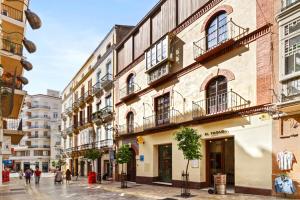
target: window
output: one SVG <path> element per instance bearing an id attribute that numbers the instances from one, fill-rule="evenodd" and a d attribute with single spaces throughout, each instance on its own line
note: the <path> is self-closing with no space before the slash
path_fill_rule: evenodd
<path id="1" fill-rule="evenodd" d="M 146 57 L 146 69 L 149 69 L 154 66 L 166 59 L 168 56 L 168 37 L 166 37 L 160 41 L 151 48 L 151 49 L 147 51 L 145 55 Z"/>
<path id="2" fill-rule="evenodd" d="M 157 61 L 156 54 L 156 47 L 154 46 L 151 50 L 151 65 L 154 66 L 155 65 Z"/>
<path id="3" fill-rule="evenodd" d="M 98 71 L 97 74 L 97 81 L 100 82 L 101 80 L 101 71 Z"/>
<path id="4" fill-rule="evenodd" d="M 102 57 L 100 53 L 97 57 L 97 61 L 99 61 L 101 58 Z"/>
<path id="5" fill-rule="evenodd" d="M 159 125 L 168 124 L 170 121 L 170 115 L 169 117 L 170 109 L 170 95 L 171 94 L 167 93 L 155 99 L 155 103 L 156 117 L 156 124 Z"/>
<path id="6" fill-rule="evenodd" d="M 216 112 L 225 111 L 227 108 L 227 79 L 223 76 L 218 76 L 210 81 L 207 86 L 206 102 L 207 112 L 209 114 L 218 113 Z"/>
<path id="7" fill-rule="evenodd" d="M 81 88 L 81 97 L 84 97 L 85 91 L 85 87 L 83 85 Z"/>
<path id="8" fill-rule="evenodd" d="M 109 60 L 106 65 L 106 70 L 107 74 L 112 74 L 112 64 L 110 60 Z"/>
<path id="9" fill-rule="evenodd" d="M 210 49 L 221 43 L 227 39 L 227 14 L 226 12 L 222 12 L 212 20 L 208 26 L 207 31 L 207 49 Z"/>
<path id="10" fill-rule="evenodd" d="M 105 107 L 112 106 L 112 95 L 111 94 L 105 97 L 105 106 L 107 106 Z"/>
<path id="11" fill-rule="evenodd" d="M 108 51 L 111 47 L 111 43 L 108 43 L 106 47 L 106 51 Z"/>
<path id="12" fill-rule="evenodd" d="M 101 141 L 101 128 L 99 127 L 97 127 L 96 134 L 96 140 L 97 142 Z"/>
<path id="13" fill-rule="evenodd" d="M 134 75 L 132 74 L 130 74 L 127 79 L 127 94 L 132 94 L 134 91 Z"/>
<path id="14" fill-rule="evenodd" d="M 113 132 L 112 128 L 112 124 L 108 123 L 110 124 L 107 124 L 105 128 L 106 132 L 105 138 L 106 136 L 105 140 L 111 140 L 112 138 L 112 132 Z"/>
<path id="15" fill-rule="evenodd" d="M 38 131 L 35 131 L 35 137 L 38 137 Z"/>
<path id="16" fill-rule="evenodd" d="M 53 113 L 53 118 L 56 119 L 58 118 L 58 113 L 56 112 Z"/>
<path id="17" fill-rule="evenodd" d="M 127 120 L 126 118 L 127 122 L 127 133 L 133 133 L 134 131 L 134 116 L 133 112 L 129 112 L 127 115 Z"/>
<path id="18" fill-rule="evenodd" d="M 300 33 L 299 35 L 289 39 L 285 40 L 285 75 L 287 75 L 291 74 L 295 72 L 299 72 L 300 70 Z"/>
<path id="19" fill-rule="evenodd" d="M 48 132 L 46 131 L 45 130 L 43 134 L 46 138 L 48 136 Z"/>

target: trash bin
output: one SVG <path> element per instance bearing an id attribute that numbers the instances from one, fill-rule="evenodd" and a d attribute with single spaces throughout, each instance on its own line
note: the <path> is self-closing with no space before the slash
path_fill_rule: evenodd
<path id="1" fill-rule="evenodd" d="M 218 194 L 225 195 L 226 193 L 226 175 L 224 174 L 217 174 L 215 175 L 214 176 L 214 181 L 215 193 Z"/>
<path id="2" fill-rule="evenodd" d="M 90 172 L 88 176 L 88 182 L 89 184 L 93 184 L 96 183 L 96 173 L 94 172 Z"/>

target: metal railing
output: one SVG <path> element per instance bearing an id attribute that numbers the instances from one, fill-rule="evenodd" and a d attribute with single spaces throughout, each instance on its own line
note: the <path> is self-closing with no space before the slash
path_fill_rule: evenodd
<path id="1" fill-rule="evenodd" d="M 193 118 L 208 116 L 222 113 L 226 112 L 239 110 L 247 107 L 250 105 L 250 101 L 249 101 L 245 99 L 237 93 L 231 90 L 228 92 L 223 93 L 212 97 L 206 98 L 202 100 L 197 102 L 193 102 L 192 108 L 192 112 Z"/>
<path id="2" fill-rule="evenodd" d="M 228 22 L 223 25 L 213 32 L 206 35 L 202 38 L 199 40 L 193 43 L 194 49 L 194 59 L 195 59 L 209 51 L 213 49 L 230 40 L 237 40 L 243 37 L 247 34 L 249 30 L 248 28 L 244 28 L 236 24 L 230 19 Z M 222 35 L 217 32 L 219 31 L 222 30 Z M 222 37 L 222 39 L 220 35 L 224 36 Z"/>
<path id="3" fill-rule="evenodd" d="M 50 109 L 50 106 L 42 105 L 33 105 L 29 108 L 33 109 L 35 108 L 39 108 Z"/>
<path id="4" fill-rule="evenodd" d="M 98 111 L 94 112 L 92 116 L 92 120 L 96 120 L 107 117 L 107 116 L 111 116 L 113 113 L 113 107 L 111 106 L 107 106 L 103 108 Z"/>
<path id="5" fill-rule="evenodd" d="M 128 85 L 124 87 L 121 89 L 120 90 L 120 94 L 119 92 L 120 98 L 121 99 L 122 99 L 126 97 L 135 93 L 141 89 L 139 85 L 135 83 L 130 84 L 132 85 Z"/>
<path id="6" fill-rule="evenodd" d="M 39 119 L 37 118 L 46 119 L 50 119 L 50 116 L 41 115 L 37 115 L 35 116 L 28 116 L 28 119 Z"/>
<path id="7" fill-rule="evenodd" d="M 284 102 L 295 100 L 299 99 L 300 101 L 300 77 L 297 77 L 297 78 L 286 81 L 282 84 L 282 90 L 281 97 L 282 97 L 281 101 Z"/>
<path id="8" fill-rule="evenodd" d="M 33 125 L 31 126 L 27 126 L 27 129 L 36 129 L 40 128 L 44 129 L 48 129 L 52 128 L 48 125 Z"/>
<path id="9" fill-rule="evenodd" d="M 118 128 L 118 133 L 119 135 L 123 135 L 135 133 L 143 130 L 142 129 L 142 128 L 137 125 L 139 124 L 135 123 L 134 124 L 128 125 L 119 125 Z"/>
<path id="10" fill-rule="evenodd" d="M 17 9 L 3 3 L 1 5 L 1 14 L 3 15 L 11 18 L 18 21 L 23 22 L 23 11 Z"/>
<path id="11" fill-rule="evenodd" d="M 101 78 L 101 85 L 104 86 L 105 86 L 113 81 L 113 77 L 112 74 L 108 73 L 106 75 Z"/>
<path id="12" fill-rule="evenodd" d="M 95 95 L 102 91 L 101 82 L 98 82 L 93 86 L 92 91 L 94 95 Z"/>
<path id="13" fill-rule="evenodd" d="M 148 84 L 150 84 L 157 81 L 158 80 L 162 78 L 170 73 L 170 65 L 168 64 L 164 65 L 163 65 L 159 67 L 155 70 L 150 73 L 149 72 L 148 79 Z"/>
<path id="14" fill-rule="evenodd" d="M 47 136 L 41 135 L 42 136 L 38 135 L 30 135 L 32 136 L 28 136 L 28 138 L 48 138 L 48 139 L 52 137 L 48 135 Z"/>
<path id="15" fill-rule="evenodd" d="M 15 130 L 22 131 L 22 120 L 20 119 L 9 119 L 3 118 L 3 129 L 8 130 Z"/>
<path id="16" fill-rule="evenodd" d="M 4 50 L 11 53 L 21 56 L 23 55 L 23 48 L 22 44 L 18 44 L 8 39 L 2 38 L 2 50 Z"/>
<path id="17" fill-rule="evenodd" d="M 283 0 L 281 1 L 282 3 L 282 9 L 285 9 L 291 6 L 296 4 L 296 3 L 300 2 L 300 0 Z"/>
<path id="18" fill-rule="evenodd" d="M 50 145 L 31 145 L 29 146 L 27 147 L 29 148 L 50 148 Z"/>
<path id="19" fill-rule="evenodd" d="M 143 118 L 143 126 L 144 130 L 160 126 L 171 124 L 176 124 L 182 122 L 184 119 L 182 113 L 181 113 L 177 110 L 173 108 L 161 113 L 154 113 L 153 115 L 146 117 Z"/>
<path id="20" fill-rule="evenodd" d="M 92 89 L 89 89 L 84 95 L 84 99 L 86 102 L 88 98 L 92 97 L 93 93 Z"/>
<path id="21" fill-rule="evenodd" d="M 95 148 L 111 147 L 113 146 L 113 139 L 105 139 L 107 140 L 96 141 L 94 144 Z"/>

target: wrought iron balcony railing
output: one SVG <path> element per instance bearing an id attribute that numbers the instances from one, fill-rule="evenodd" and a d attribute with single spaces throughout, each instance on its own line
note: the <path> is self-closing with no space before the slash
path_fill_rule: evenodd
<path id="1" fill-rule="evenodd" d="M 101 83 L 101 84 L 104 88 L 109 86 L 113 82 L 113 78 L 112 74 L 108 73 L 103 77 L 102 76 Z"/>
<path id="2" fill-rule="evenodd" d="M 50 109 L 50 106 L 42 105 L 31 105 L 33 106 L 29 107 L 30 109 L 41 108 L 46 109 Z"/>
<path id="3" fill-rule="evenodd" d="M 6 130 L 22 131 L 22 120 L 20 119 L 8 119 L 4 118 L 3 121 L 3 129 Z"/>
<path id="4" fill-rule="evenodd" d="M 89 89 L 84 95 L 84 99 L 85 101 L 89 101 L 93 96 L 92 97 L 93 93 L 92 89 Z"/>
<path id="5" fill-rule="evenodd" d="M 161 113 L 154 113 L 153 115 L 146 117 L 143 118 L 143 130 L 150 129 L 157 127 L 171 124 L 175 124 L 179 123 L 183 121 L 183 115 L 178 110 L 174 109 L 170 109 L 166 111 Z"/>
<path id="6" fill-rule="evenodd" d="M 50 119 L 50 116 L 42 115 L 38 115 L 34 116 L 28 116 L 28 119 Z"/>
<path id="7" fill-rule="evenodd" d="M 138 126 L 138 124 L 136 123 L 129 125 L 119 125 L 118 128 L 118 135 L 122 135 L 131 134 L 142 131 L 143 130 L 142 127 Z"/>
<path id="8" fill-rule="evenodd" d="M 48 125 L 30 125 L 32 126 L 27 126 L 27 129 L 50 129 L 52 128 Z"/>
<path id="9" fill-rule="evenodd" d="M 193 102 L 192 111 L 193 118 L 198 118 L 215 115 L 229 112 L 236 111 L 243 109 L 249 106 L 251 102 L 245 99 L 237 93 L 231 90 L 228 92 L 226 92 L 212 97 L 206 98 L 202 100 L 197 102 Z"/>
<path id="10" fill-rule="evenodd" d="M 3 15 L 11 18 L 18 21 L 23 22 L 23 11 L 17 9 L 3 3 L 1 5 L 1 14 Z"/>
<path id="11" fill-rule="evenodd" d="M 23 48 L 22 44 L 18 44 L 8 39 L 2 38 L 2 50 L 12 53 L 16 55 L 22 56 L 23 54 Z"/>
<path id="12" fill-rule="evenodd" d="M 210 57 L 214 57 L 217 53 L 229 46 L 233 44 L 236 41 L 243 37 L 247 34 L 249 30 L 248 28 L 244 28 L 234 23 L 231 18 L 228 22 L 223 25 L 213 32 L 206 35 L 202 38 L 194 43 L 194 59 L 199 62 L 205 60 Z M 221 29 L 222 30 L 222 34 L 218 33 Z"/>
<path id="13" fill-rule="evenodd" d="M 102 120 L 106 120 L 104 119 L 113 115 L 113 107 L 111 106 L 107 106 L 102 109 L 94 113 L 93 113 L 92 117 L 93 121 L 96 121 L 100 119 Z"/>
<path id="14" fill-rule="evenodd" d="M 108 147 L 112 147 L 113 145 L 113 139 L 105 139 L 107 140 L 96 141 L 94 144 L 95 148 L 99 148 L 97 149 Z"/>
<path id="15" fill-rule="evenodd" d="M 103 89 L 101 85 L 101 82 L 97 82 L 93 87 L 92 91 L 93 89 L 93 95 L 99 96 L 98 95 L 102 94 Z"/>
<path id="16" fill-rule="evenodd" d="M 120 89 L 120 99 L 124 99 L 135 94 L 135 93 L 141 89 L 140 86 L 135 83 L 133 83 L 133 84 L 129 86 L 125 86 L 124 88 Z"/>
<path id="17" fill-rule="evenodd" d="M 73 132 L 75 128 L 75 126 L 73 125 L 71 126 L 67 128 L 66 127 L 66 132 L 68 135 L 73 133 Z"/>

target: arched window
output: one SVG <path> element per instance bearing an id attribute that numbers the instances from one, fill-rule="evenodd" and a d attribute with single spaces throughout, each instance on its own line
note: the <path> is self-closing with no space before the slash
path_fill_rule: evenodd
<path id="1" fill-rule="evenodd" d="M 111 47 L 111 43 L 108 43 L 106 47 L 106 51 L 108 51 Z"/>
<path id="2" fill-rule="evenodd" d="M 222 76 L 218 76 L 210 81 L 207 86 L 206 101 L 206 105 L 207 113 L 209 114 L 213 114 L 218 112 L 225 111 L 227 108 L 227 94 L 228 96 L 227 89 L 227 81 L 226 77 Z"/>
<path id="3" fill-rule="evenodd" d="M 227 31 L 228 31 L 227 22 L 227 13 L 225 12 L 220 12 L 216 17 L 212 19 L 210 23 L 208 24 L 206 32 L 207 34 L 207 49 L 210 49 L 226 40 L 228 36 Z"/>
<path id="4" fill-rule="evenodd" d="M 131 94 L 134 93 L 134 74 L 130 74 L 127 79 L 127 94 Z"/>
<path id="5" fill-rule="evenodd" d="M 134 116 L 133 112 L 129 112 L 127 115 L 127 133 L 133 133 L 134 131 Z"/>

